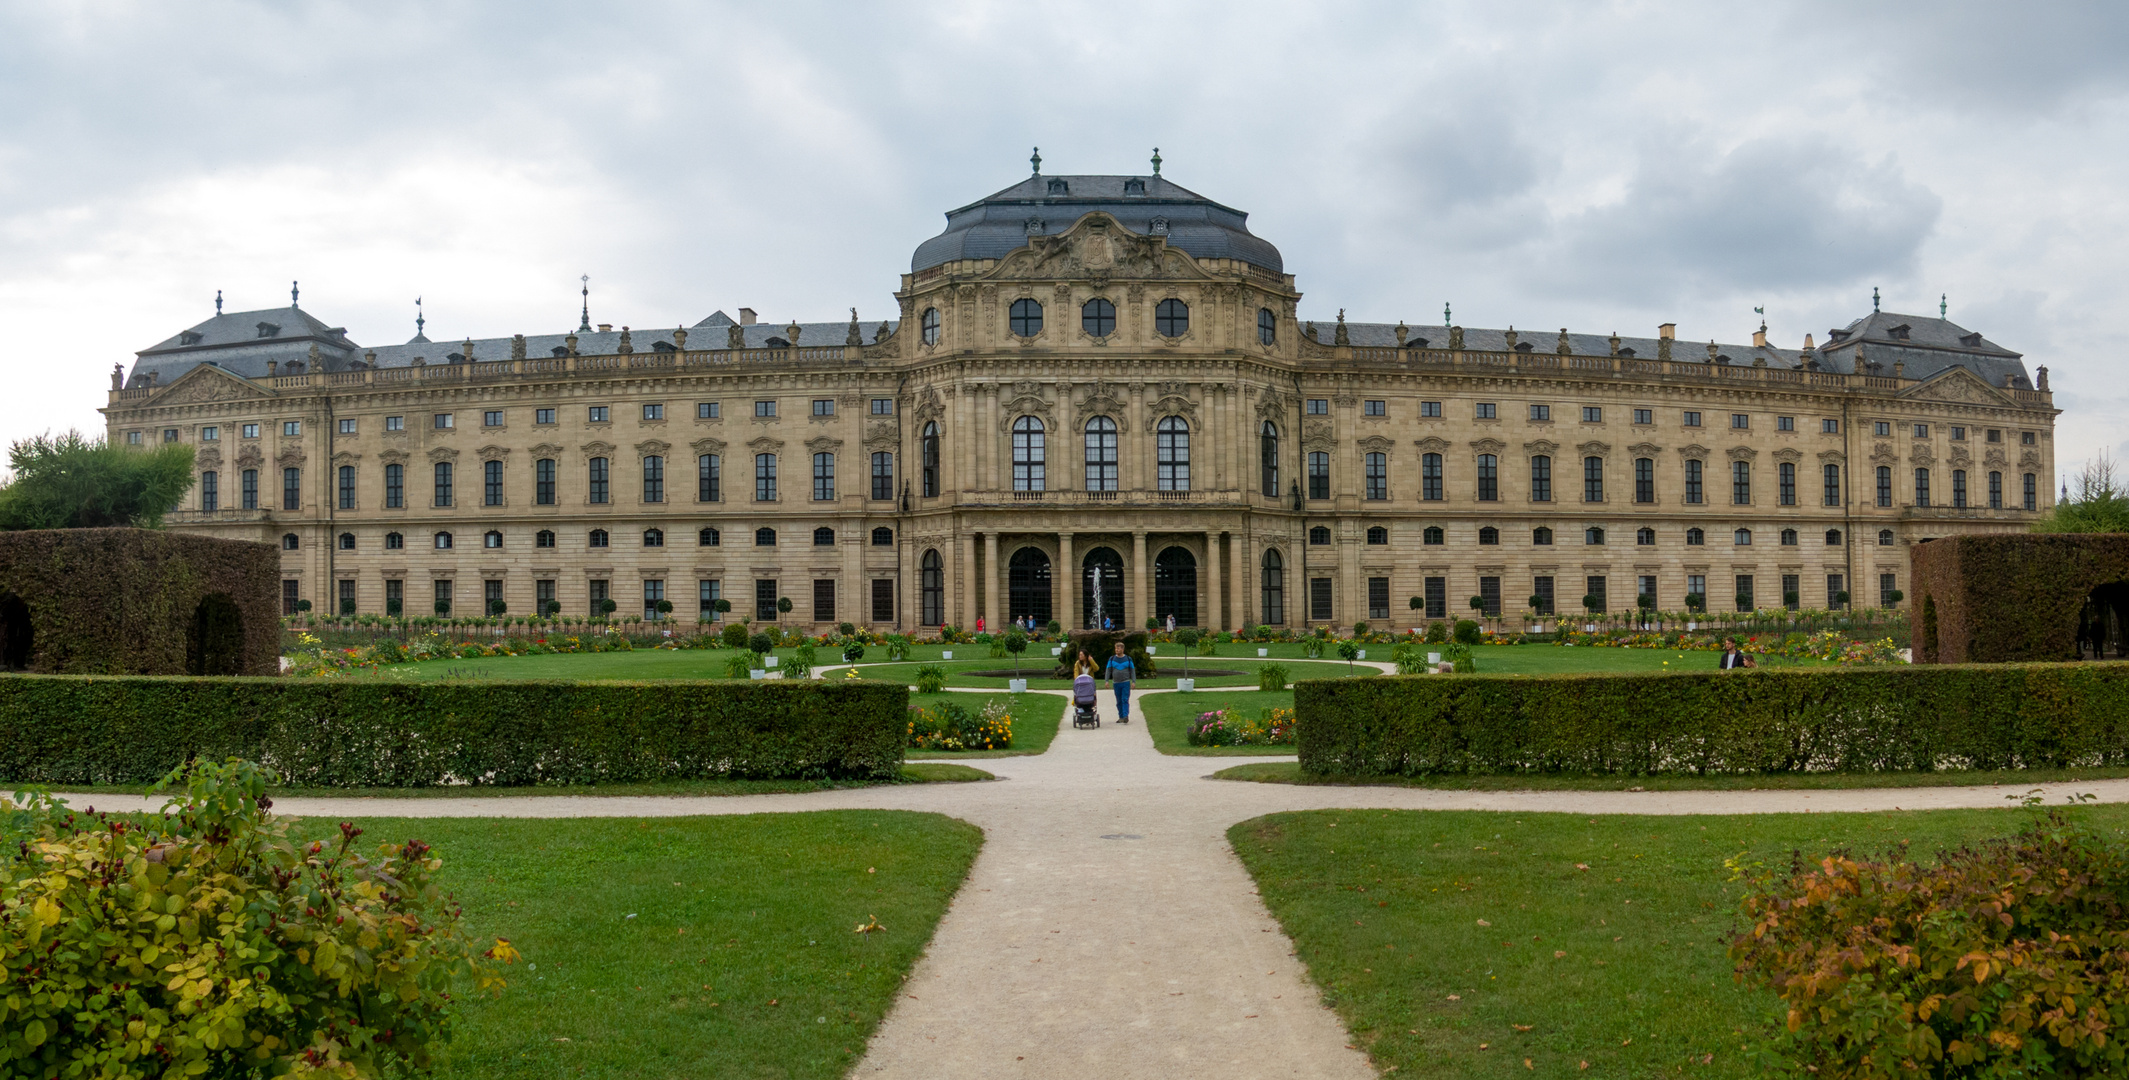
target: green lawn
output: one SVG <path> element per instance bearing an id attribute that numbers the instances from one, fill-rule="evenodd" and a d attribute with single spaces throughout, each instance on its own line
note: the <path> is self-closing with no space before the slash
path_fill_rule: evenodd
<path id="1" fill-rule="evenodd" d="M 1610 647 L 1563 646 L 1549 644 L 1474 646 L 1472 656 L 1480 674 L 1548 674 L 1606 672 L 1662 672 L 1682 670 L 1716 670 L 1721 654 L 1716 652 Z M 1828 662 L 1770 657 L 1754 657 L 1760 666 L 1826 666 Z"/>
<path id="2" fill-rule="evenodd" d="M 1228 836 L 1325 997 L 1378 1068 L 1401 1078 L 1759 1076 L 1746 1051 L 1764 1042 L 1781 1022 L 1775 998 L 1734 983 L 1723 938 L 1736 929 L 1737 886 L 1727 883 L 1726 856 L 1784 865 L 1794 850 L 1810 858 L 1841 846 L 1873 852 L 1908 839 L 1918 855 L 2016 831 L 2027 818 L 2019 811 L 1950 811 L 1871 814 L 1648 817 L 1358 810 L 1276 814 L 1235 825 Z M 2093 826 L 2119 832 L 2129 821 L 2129 806 L 2095 806 L 2080 811 Z"/>
<path id="3" fill-rule="evenodd" d="M 795 793 L 877 786 L 890 783 L 917 783 L 994 778 L 973 768 L 966 773 L 905 763 L 897 781 L 785 779 L 755 780 L 700 779 L 600 784 L 519 786 L 456 785 L 413 788 L 276 786 L 269 789 L 274 798 L 493 798 L 531 796 L 569 797 L 612 796 L 736 796 Z M 56 789 L 85 794 L 109 793 L 143 795 L 148 784 L 52 785 Z M 18 785 L 0 778 L 0 790 L 13 791 Z M 976 755 L 961 754 L 952 757 L 964 758 Z"/>
<path id="4" fill-rule="evenodd" d="M 724 678 L 725 663 L 732 650 L 669 650 L 647 649 L 624 652 L 564 654 L 423 661 L 378 669 L 380 676 L 420 680 L 463 679 L 563 679 L 580 681 L 599 680 L 695 680 Z M 788 658 L 789 650 L 779 650 L 779 655 Z"/>
<path id="5" fill-rule="evenodd" d="M 1271 756 L 1296 753 L 1292 746 L 1194 747 L 1187 743 L 1187 725 L 1201 713 L 1220 708 L 1233 708 L 1250 717 L 1267 707 L 1293 708 L 1293 691 L 1222 690 L 1217 692 L 1167 693 L 1141 698 L 1134 694 L 1133 701 L 1134 720 L 1145 722 L 1159 752 L 1174 755 L 1207 756 Z"/>
<path id="6" fill-rule="evenodd" d="M 1010 750 L 988 751 L 958 751 L 910 750 L 905 755 L 908 760 L 959 760 L 1043 754 L 1055 739 L 1067 705 L 1066 699 L 1040 694 L 1019 695 L 954 692 L 927 694 L 911 692 L 910 699 L 911 708 L 929 708 L 943 702 L 953 702 L 977 714 L 991 701 L 1005 701 L 1013 719 L 1013 746 Z"/>
<path id="7" fill-rule="evenodd" d="M 1004 689 L 1009 679 L 978 676 L 971 673 L 1012 667 L 1009 660 L 956 661 L 939 662 L 947 670 L 947 686 Z M 1214 668 L 1245 671 L 1242 675 L 1211 678 L 1192 675 L 1200 689 L 1234 686 L 1255 687 L 1257 667 L 1268 661 L 1234 658 L 1211 660 L 1193 657 L 1191 663 L 1192 669 Z M 1320 662 L 1285 660 L 1289 680 L 1375 675 L 1380 670 L 1364 666 L 1349 666 L 1342 661 Z M 858 668 L 861 678 L 915 684 L 920 663 L 863 665 Z M 1022 667 L 1030 689 L 1070 689 L 1071 680 L 1046 677 L 1053 668 L 1047 656 L 1039 666 L 1023 658 Z M 1139 680 L 1133 684 L 1141 689 L 1169 689 L 1184 672 L 1179 660 L 1162 659 L 1158 676 Z M 830 677 L 842 678 L 840 671 Z"/>
<path id="8" fill-rule="evenodd" d="M 1512 775 L 1450 775 L 1366 778 L 1324 777 L 1303 773 L 1296 761 L 1239 764 L 1212 774 L 1215 779 L 1328 786 L 1395 786 L 1447 790 L 1683 791 L 1698 790 L 1814 790 L 1868 788 L 2003 785 L 2007 791 L 2026 792 L 2032 785 L 2129 777 L 2129 767 L 1979 771 L 1852 773 L 1810 773 L 1730 776 Z"/>
<path id="9" fill-rule="evenodd" d="M 889 811 L 829 811 L 704 818 L 516 820 L 362 820 L 366 841 L 425 840 L 445 862 L 440 883 L 463 903 L 469 929 L 478 938 L 507 937 L 523 954 L 500 998 L 469 997 L 455 1041 L 440 1056 L 439 1077 L 550 1078 L 842 1077 L 864 1051 L 866 1040 L 892 1003 L 982 843 L 980 829 L 940 815 Z M 852 928 L 871 919 L 885 929 L 861 936 Z"/>

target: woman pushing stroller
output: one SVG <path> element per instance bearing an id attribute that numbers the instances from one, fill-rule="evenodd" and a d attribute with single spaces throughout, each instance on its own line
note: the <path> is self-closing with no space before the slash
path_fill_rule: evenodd
<path id="1" fill-rule="evenodd" d="M 1099 727 L 1099 722 L 1096 710 L 1098 691 L 1094 663 L 1083 650 L 1077 656 L 1074 663 L 1073 696 L 1075 727 Z"/>

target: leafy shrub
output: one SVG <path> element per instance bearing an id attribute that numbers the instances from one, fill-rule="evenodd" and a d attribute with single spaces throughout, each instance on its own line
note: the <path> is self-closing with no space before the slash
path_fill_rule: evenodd
<path id="1" fill-rule="evenodd" d="M 1277 663 L 1267 663 L 1257 666 L 1258 689 L 1266 691 L 1285 690 L 1289 675 L 1289 670 L 1285 665 Z"/>
<path id="2" fill-rule="evenodd" d="M 947 674 L 942 664 L 927 664 L 919 667 L 915 674 L 915 684 L 919 692 L 928 693 L 936 693 L 944 690 Z"/>
<path id="3" fill-rule="evenodd" d="M 750 650 L 741 650 L 726 657 L 724 672 L 727 678 L 736 679 L 749 679 L 751 671 L 761 669 L 763 662 L 762 656 Z"/>
<path id="4" fill-rule="evenodd" d="M 886 638 L 887 657 L 888 661 L 901 661 L 906 660 L 912 644 L 911 639 L 906 635 L 894 634 Z"/>
<path id="5" fill-rule="evenodd" d="M 737 649 L 748 646 L 749 636 L 748 628 L 742 623 L 734 622 L 726 624 L 720 632 L 720 640 L 725 647 Z"/>
<path id="6" fill-rule="evenodd" d="M 2120 851 L 2056 813 L 2007 839 L 1942 855 L 1933 867 L 1909 860 L 1903 850 L 1872 860 L 1837 852 L 1812 866 L 1797 859 L 1786 874 L 1760 877 L 1742 902 L 1748 927 L 1732 940 L 1729 951 L 1743 979 L 1774 991 L 1788 1007 L 1786 1031 L 1775 1046 L 1794 1066 L 1825 1076 L 1884 1078 L 1919 1076 L 2084 1078 L 2121 1075 L 2129 1065 L 2129 1047 L 2119 1030 L 2129 1010 L 2129 864 Z"/>
<path id="7" fill-rule="evenodd" d="M 766 655 L 773 651 L 776 645 L 776 638 L 767 632 L 756 632 L 747 637 L 746 646 L 752 652 Z"/>
<path id="8" fill-rule="evenodd" d="M 1311 659 L 1317 659 L 1322 657 L 1327 643 L 1325 638 L 1315 635 L 1310 635 L 1302 640 L 1301 649 L 1305 657 Z"/>
<path id="9" fill-rule="evenodd" d="M 1428 643 L 1446 643 L 1450 638 L 1448 626 L 1444 622 L 1436 621 L 1429 623 L 1424 640 Z"/>
<path id="10" fill-rule="evenodd" d="M 1202 634 L 1196 645 L 1197 654 L 1201 656 L 1216 656 L 1216 645 L 1220 643 L 1218 639 L 1226 638 L 1225 634 L 1218 635 Z"/>
<path id="11" fill-rule="evenodd" d="M 784 666 L 784 678 L 789 679 L 809 679 L 817 660 L 817 656 L 813 642 L 809 639 L 802 639 L 795 648 L 788 664 Z"/>
<path id="12" fill-rule="evenodd" d="M 1193 746 L 1280 745 L 1292 745 L 1295 740 L 1295 710 L 1287 708 L 1266 707 L 1254 718 L 1240 717 L 1233 709 L 1223 708 L 1202 713 L 1186 728 L 1186 741 Z"/>
<path id="13" fill-rule="evenodd" d="M 2129 763 L 2129 664 L 1907 665 L 1546 676 L 1405 677 L 1303 681 L 1296 685 L 1297 707 L 1309 724 L 1299 747 L 1303 770 L 1338 775 L 1415 775 L 1439 773 L 1740 774 L 1839 770 L 1849 772 L 2085 767 Z"/>
<path id="14" fill-rule="evenodd" d="M 577 784 L 701 778 L 892 778 L 898 774 L 906 687 L 868 681 L 660 682 L 305 680 L 288 679 L 19 676 L 0 679 L 0 779 L 43 784 L 149 783 L 180 761 L 246 757 L 300 785 L 415 787 L 460 782 L 486 785 Z"/>
<path id="15" fill-rule="evenodd" d="M 7 972 L 9 993 L 0 996 L 0 1076 L 369 1076 L 428 1070 L 431 1053 L 450 1033 L 457 985 L 501 991 L 496 964 L 518 955 L 504 939 L 483 952 L 464 933 L 457 907 L 440 894 L 432 879 L 443 862 L 417 839 L 364 856 L 355 846 L 363 830 L 342 823 L 337 841 L 301 844 L 288 836 L 291 819 L 269 820 L 265 772 L 245 762 L 198 765 L 160 815 L 80 815 L 41 795 L 7 814 L 0 851 L 0 972 Z"/>
<path id="16" fill-rule="evenodd" d="M 866 653 L 866 648 L 862 643 L 852 642 L 844 647 L 841 654 L 843 660 L 847 663 L 855 664 L 863 659 Z"/>
<path id="17" fill-rule="evenodd" d="M 1481 640 L 1481 626 L 1476 620 L 1465 619 L 1456 621 L 1452 639 L 1458 643 L 1468 645 L 1478 644 Z"/>
<path id="18" fill-rule="evenodd" d="M 1424 643 L 1417 641 L 1404 641 L 1393 647 L 1392 658 L 1399 674 L 1421 674 L 1427 670 L 1427 654 L 1430 650 L 1424 647 Z"/>
<path id="19" fill-rule="evenodd" d="M 995 699 L 987 702 L 981 713 L 973 713 L 957 703 L 947 702 L 928 709 L 910 709 L 907 742 L 909 748 L 927 750 L 995 750 L 1010 749 L 1012 741 L 1012 718 L 1005 703 Z"/>

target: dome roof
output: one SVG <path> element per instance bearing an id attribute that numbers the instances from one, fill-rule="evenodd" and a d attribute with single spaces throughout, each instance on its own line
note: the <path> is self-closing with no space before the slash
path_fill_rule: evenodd
<path id="1" fill-rule="evenodd" d="M 1166 236 L 1170 246 L 1198 258 L 1236 259 L 1281 274 L 1284 262 L 1275 246 L 1247 231 L 1246 214 L 1214 202 L 1157 176 L 1034 176 L 969 205 L 948 212 L 946 231 L 920 244 L 912 259 L 912 273 L 960 259 L 997 259 L 1026 244 L 1028 236 L 1061 234 L 1088 212 L 1105 211 L 1134 232 Z"/>

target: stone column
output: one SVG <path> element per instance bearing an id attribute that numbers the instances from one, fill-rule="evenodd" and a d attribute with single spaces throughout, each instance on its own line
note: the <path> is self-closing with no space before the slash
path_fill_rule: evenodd
<path id="1" fill-rule="evenodd" d="M 1217 631 L 1224 628 L 1222 605 L 1222 569 L 1221 534 L 1216 530 L 1210 530 L 1206 533 L 1207 571 L 1204 594 L 1208 612 L 1200 619 L 1200 625 L 1208 630 Z"/>
<path id="2" fill-rule="evenodd" d="M 1245 582 L 1247 554 L 1242 533 L 1237 533 L 1228 539 L 1233 563 L 1227 576 L 1228 596 L 1228 630 L 1247 626 L 1249 622 L 1244 610 Z"/>
<path id="3" fill-rule="evenodd" d="M 953 621 L 965 629 L 972 629 L 978 613 L 976 597 L 977 570 L 975 537 L 973 533 L 964 531 L 959 535 L 957 563 L 954 573 L 949 574 L 949 580 L 960 592 L 952 609 L 959 611 Z"/>
<path id="4" fill-rule="evenodd" d="M 1074 534 L 1062 531 L 1059 535 L 1059 562 L 1053 569 L 1053 584 L 1059 591 L 1058 618 L 1067 631 L 1080 628 L 1082 621 L 1079 611 L 1082 587 L 1074 550 Z"/>
<path id="5" fill-rule="evenodd" d="M 985 623 L 986 630 L 995 633 L 1001 625 L 1001 614 L 1003 610 L 1000 594 L 1004 577 L 1000 571 L 998 534 L 994 529 L 984 533 L 984 564 L 983 568 Z"/>
<path id="6" fill-rule="evenodd" d="M 1147 551 L 1147 539 L 1145 531 L 1134 531 L 1132 540 L 1131 591 L 1127 601 L 1127 620 L 1119 620 L 1119 625 L 1129 629 L 1135 629 L 1143 626 L 1145 619 L 1152 615 L 1152 606 L 1148 580 Z"/>

